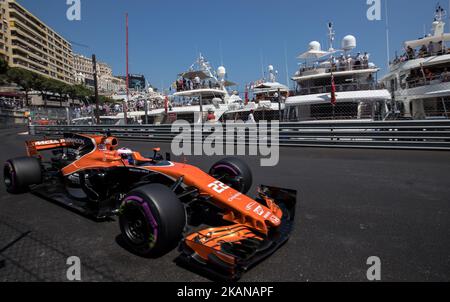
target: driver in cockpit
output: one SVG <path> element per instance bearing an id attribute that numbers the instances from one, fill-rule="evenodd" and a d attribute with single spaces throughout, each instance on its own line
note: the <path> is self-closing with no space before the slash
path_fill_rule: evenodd
<path id="1" fill-rule="evenodd" d="M 125 148 L 121 148 L 116 151 L 119 156 L 129 165 L 134 165 L 135 161 L 133 156 L 133 152 L 131 149 Z"/>

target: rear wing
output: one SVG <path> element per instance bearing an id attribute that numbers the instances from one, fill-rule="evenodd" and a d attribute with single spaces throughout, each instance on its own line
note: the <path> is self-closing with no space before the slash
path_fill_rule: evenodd
<path id="1" fill-rule="evenodd" d="M 68 147 L 74 147 L 86 144 L 82 139 L 74 138 L 62 138 L 60 139 L 50 139 L 31 141 L 26 141 L 26 148 L 28 156 L 37 156 L 40 151 L 50 150 Z"/>

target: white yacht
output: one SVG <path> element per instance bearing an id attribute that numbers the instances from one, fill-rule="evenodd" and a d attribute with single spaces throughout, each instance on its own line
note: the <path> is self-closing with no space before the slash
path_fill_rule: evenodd
<path id="1" fill-rule="evenodd" d="M 281 84 L 275 80 L 277 72 L 272 65 L 268 65 L 269 77 L 268 81 L 265 79 L 252 83 L 246 87 L 246 93 L 245 102 L 241 100 L 229 104 L 229 110 L 223 114 L 222 120 L 236 120 L 247 121 L 250 114 L 252 111 L 256 122 L 263 120 L 279 120 L 283 114 L 285 107 L 285 101 L 289 94 L 289 88 L 285 85 Z M 254 97 L 249 101 L 249 93 Z"/>
<path id="2" fill-rule="evenodd" d="M 382 81 L 386 87 L 392 94 L 394 99 L 401 104 L 400 109 L 404 118 L 421 119 L 441 119 L 450 117 L 450 52 L 447 45 L 450 40 L 450 34 L 445 32 L 445 25 L 444 20 L 446 13 L 442 7 L 438 6 L 435 12 L 435 18 L 432 24 L 432 33 L 420 39 L 408 41 L 404 42 L 405 52 L 401 57 L 396 56 L 395 60 L 391 64 L 389 73 L 383 77 Z"/>
<path id="3" fill-rule="evenodd" d="M 178 75 L 178 80 L 173 84 L 176 91 L 170 98 L 164 123 L 171 123 L 177 120 L 183 120 L 192 123 L 213 122 L 217 122 L 228 109 L 229 103 L 238 102 L 242 99 L 234 92 L 230 95 L 227 88 L 237 85 L 227 80 L 225 67 L 221 66 L 215 72 L 207 60 L 200 54 L 199 58 L 189 69 L 189 70 Z"/>
<path id="4" fill-rule="evenodd" d="M 230 95 L 227 88 L 237 84 L 226 80 L 226 71 L 225 67 L 221 66 L 215 72 L 208 61 L 200 54 L 195 63 L 190 66 L 189 70 L 178 75 L 178 79 L 173 84 L 173 88 L 176 92 L 169 96 L 157 97 L 148 107 L 147 112 L 143 111 L 135 111 L 127 113 L 128 117 L 141 124 L 170 124 L 178 120 L 183 120 L 190 123 L 213 122 L 217 122 L 228 109 L 228 103 L 237 102 L 241 100 L 239 96 L 234 93 Z M 123 119 L 123 113 L 119 114 Z"/>
<path id="5" fill-rule="evenodd" d="M 342 120 L 381 120 L 389 118 L 392 114 L 391 96 L 388 90 L 380 88 L 377 82 L 377 73 L 379 69 L 375 64 L 370 62 L 368 53 L 352 53 L 356 46 L 356 38 L 349 34 L 342 39 L 341 49 L 337 50 L 332 47 L 335 37 L 332 23 L 328 24 L 330 49 L 323 51 L 319 42 L 314 41 L 309 44 L 309 50 L 297 57 L 302 60 L 299 70 L 292 79 L 295 83 L 295 95 L 288 97 L 286 101 L 286 107 L 284 119 L 288 121 Z M 332 104 L 332 88 L 334 84 L 335 90 L 335 105 Z"/>
<path id="6" fill-rule="evenodd" d="M 163 110 L 166 97 L 161 93 L 150 87 L 144 91 L 130 93 L 128 105 L 127 104 L 128 109 L 127 114 L 128 124 L 161 124 L 164 120 L 164 115 L 165 110 Z M 115 101 L 119 100 L 123 101 L 127 99 L 127 95 L 125 94 L 112 96 Z M 124 124 L 124 113 L 120 112 L 114 117 L 121 119 L 121 123 Z"/>

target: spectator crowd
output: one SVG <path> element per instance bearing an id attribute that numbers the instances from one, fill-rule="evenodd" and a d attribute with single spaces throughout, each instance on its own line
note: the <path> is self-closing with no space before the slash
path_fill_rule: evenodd
<path id="1" fill-rule="evenodd" d="M 405 53 L 399 57 L 397 54 L 393 62 L 394 65 L 399 63 L 421 58 L 425 58 L 433 56 L 437 56 L 446 54 L 450 54 L 450 50 L 443 43 L 443 41 L 435 42 L 430 41 L 427 45 L 423 45 L 417 50 L 409 45 L 405 48 Z"/>

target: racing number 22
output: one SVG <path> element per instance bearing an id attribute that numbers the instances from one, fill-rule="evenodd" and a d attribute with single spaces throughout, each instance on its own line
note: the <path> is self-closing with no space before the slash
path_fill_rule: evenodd
<path id="1" fill-rule="evenodd" d="M 230 188 L 230 187 L 219 181 L 216 181 L 208 185 L 208 188 L 211 188 L 216 192 L 220 194 L 224 192 L 226 190 Z"/>

